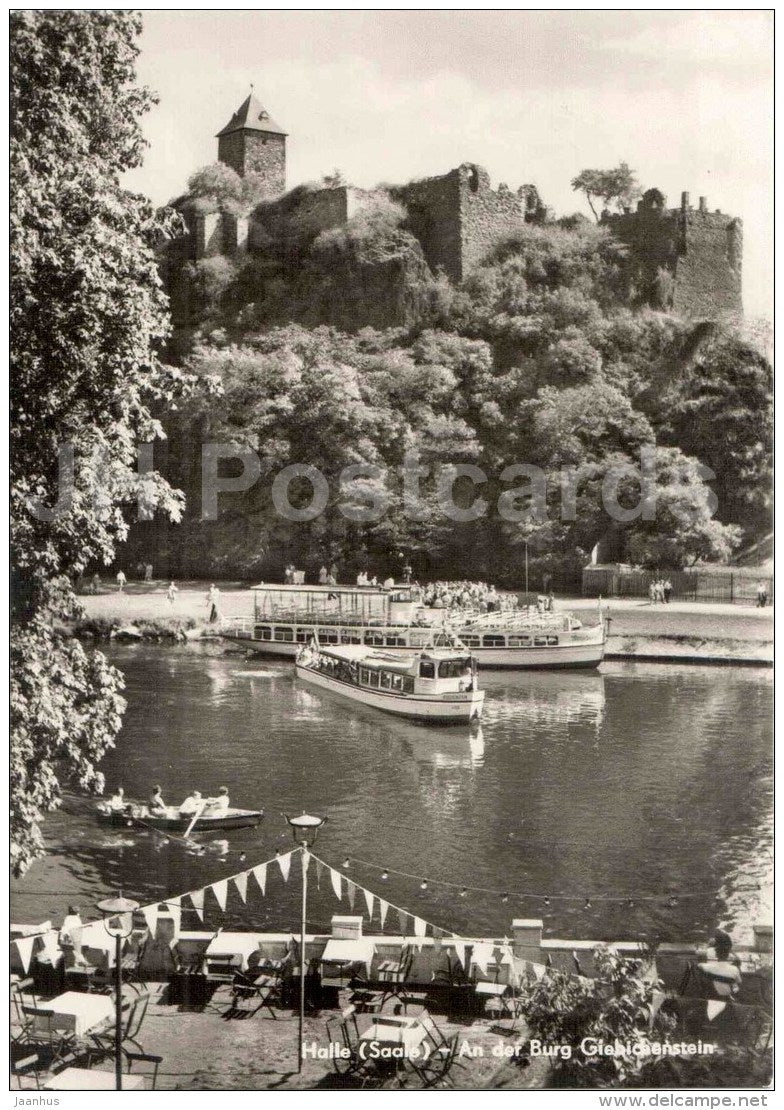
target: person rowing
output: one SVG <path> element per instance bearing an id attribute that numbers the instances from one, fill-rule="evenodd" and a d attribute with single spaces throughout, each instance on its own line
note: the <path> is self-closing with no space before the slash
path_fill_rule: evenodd
<path id="1" fill-rule="evenodd" d="M 212 815 L 219 816 L 224 816 L 230 807 L 230 802 L 228 790 L 224 785 L 219 790 L 217 797 L 206 799 L 208 812 Z"/>
<path id="2" fill-rule="evenodd" d="M 167 811 L 166 805 L 162 795 L 162 789 L 160 785 L 155 785 L 151 794 L 149 802 L 149 811 L 151 815 L 165 815 Z"/>

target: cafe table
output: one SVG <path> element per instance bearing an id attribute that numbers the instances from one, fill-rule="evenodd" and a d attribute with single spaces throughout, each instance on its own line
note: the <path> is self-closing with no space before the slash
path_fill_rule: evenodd
<path id="1" fill-rule="evenodd" d="M 374 1043 L 384 1046 L 402 1046 L 408 1051 L 419 1048 L 428 1035 L 427 1029 L 416 1017 L 385 1015 L 379 1015 L 374 1017 L 372 1022 L 362 1033 L 359 1038 L 361 1042 Z"/>
<path id="2" fill-rule="evenodd" d="M 220 931 L 210 942 L 205 952 L 205 957 L 208 962 L 211 957 L 239 957 L 241 961 L 241 970 L 247 970 L 249 957 L 260 949 L 260 935 L 246 932 L 229 932 Z"/>
<path id="3" fill-rule="evenodd" d="M 35 1010 L 41 1014 L 53 1014 L 52 1027 L 82 1037 L 94 1031 L 105 1023 L 113 1020 L 115 1015 L 115 1003 L 112 997 L 93 993 L 89 994 L 75 991 L 67 991 L 55 998 L 37 1005 Z"/>
<path id="4" fill-rule="evenodd" d="M 74 1067 L 69 1067 L 49 1079 L 42 1087 L 46 1090 L 69 1090 L 78 1091 L 101 1090 L 115 1090 L 116 1081 L 114 1072 L 100 1071 Z M 122 1090 L 146 1090 L 145 1079 L 144 1075 L 122 1074 Z"/>

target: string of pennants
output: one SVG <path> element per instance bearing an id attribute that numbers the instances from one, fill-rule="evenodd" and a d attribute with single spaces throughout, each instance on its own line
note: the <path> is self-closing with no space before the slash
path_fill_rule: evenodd
<path id="1" fill-rule="evenodd" d="M 155 937 L 161 905 L 165 905 L 174 925 L 174 937 L 180 933 L 184 899 L 188 901 L 200 920 L 204 921 L 206 892 L 211 891 L 221 911 L 226 911 L 229 884 L 233 884 L 242 902 L 246 903 L 250 879 L 254 881 L 262 896 L 266 895 L 269 866 L 277 865 L 285 883 L 289 880 L 292 858 L 303 851 L 300 846 L 287 853 L 277 855 L 248 869 L 216 881 L 201 888 L 144 905 L 137 911 L 143 915 L 151 936 Z M 457 935 L 418 916 L 382 898 L 340 872 L 313 854 L 308 853 L 314 864 L 317 887 L 321 889 L 321 881 L 327 876 L 334 895 L 340 902 L 345 896 L 352 913 L 356 908 L 358 895 L 362 895 L 369 922 L 377 909 L 382 931 L 391 912 L 396 913 L 401 934 L 424 938 L 429 934 L 435 938 L 448 938 L 462 964 L 465 959 L 465 945 Z M 59 937 L 61 933 L 47 922 L 38 932 L 13 939 L 26 975 L 29 969 L 36 943 L 40 942 L 43 952 L 54 963 L 60 953 Z M 68 931 L 72 942 L 82 948 L 96 948 L 104 950 L 113 943 L 101 920 L 72 926 Z"/>

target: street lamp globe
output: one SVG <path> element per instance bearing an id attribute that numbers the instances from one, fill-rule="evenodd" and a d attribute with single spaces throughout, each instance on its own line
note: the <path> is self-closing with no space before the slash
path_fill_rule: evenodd
<path id="1" fill-rule="evenodd" d="M 106 899 L 97 904 L 97 909 L 102 913 L 104 927 L 111 936 L 119 937 L 129 936 L 132 930 L 132 921 L 133 913 L 140 908 L 139 903 L 131 899 L 124 898 L 121 891 L 118 896 Z"/>
<path id="2" fill-rule="evenodd" d="M 318 831 L 324 824 L 328 818 L 309 814 L 303 811 L 302 815 L 296 816 L 283 815 L 292 829 L 292 834 L 296 843 L 311 843 L 316 841 Z"/>

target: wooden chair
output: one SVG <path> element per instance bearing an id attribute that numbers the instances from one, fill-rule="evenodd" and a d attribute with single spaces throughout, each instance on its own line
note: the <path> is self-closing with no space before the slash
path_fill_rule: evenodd
<path id="1" fill-rule="evenodd" d="M 11 1076 L 16 1079 L 19 1089 L 30 1089 L 41 1090 L 40 1080 L 41 1062 L 37 1053 L 31 1053 L 23 1057 L 11 1060 Z M 32 1084 L 29 1088 L 24 1087 L 26 1083 Z"/>
<path id="2" fill-rule="evenodd" d="M 124 1054 L 125 1058 L 128 1062 L 128 1072 L 130 1075 L 133 1063 L 152 1063 L 154 1066 L 151 1078 L 151 1090 L 155 1090 L 157 1081 L 158 1069 L 163 1060 L 162 1056 L 140 1052 L 126 1052 Z"/>
<path id="3" fill-rule="evenodd" d="M 345 1075 L 357 1071 L 364 1062 L 360 1059 L 358 1050 L 360 1037 L 360 1032 L 357 1024 L 355 1007 L 351 1005 L 343 1010 L 339 1018 L 332 1018 L 327 1020 L 326 1025 L 328 1039 L 330 1043 L 338 1044 L 349 1051 L 348 1057 L 342 1057 L 336 1056 L 332 1061 L 334 1069 L 339 1075 Z"/>
<path id="4" fill-rule="evenodd" d="M 450 1074 L 457 1055 L 460 1033 L 456 1032 L 424 1060 L 420 1061 L 412 1058 L 410 1062 L 413 1069 L 420 1077 L 424 1086 L 429 1088 L 445 1082 L 448 1086 L 454 1086 Z"/>
<path id="5" fill-rule="evenodd" d="M 280 1006 L 282 999 L 282 978 L 280 974 L 263 972 L 255 977 L 240 972 L 235 974 L 232 986 L 232 1006 L 225 1016 L 252 1016 L 264 1007 L 269 1009 L 273 1019 L 277 1020 L 276 1005 Z"/>

